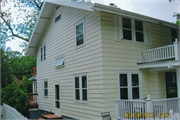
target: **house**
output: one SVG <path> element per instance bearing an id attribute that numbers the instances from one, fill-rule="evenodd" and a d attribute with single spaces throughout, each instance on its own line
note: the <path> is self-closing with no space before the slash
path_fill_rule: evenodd
<path id="1" fill-rule="evenodd" d="M 13 76 L 12 79 L 13 81 L 14 79 L 13 83 L 15 83 L 15 81 L 18 85 L 22 85 L 22 82 L 15 76 Z"/>
<path id="2" fill-rule="evenodd" d="M 179 107 L 180 99 L 180 54 L 179 29 L 178 25 L 161 20 L 131 12 L 123 10 L 117 7 L 103 5 L 96 3 L 90 3 L 78 2 L 70 0 L 45 0 L 37 22 L 31 37 L 26 51 L 26 55 L 37 55 L 37 87 L 39 110 L 51 111 L 57 115 L 78 119 L 101 119 L 101 112 L 110 112 L 112 119 L 125 118 L 127 114 L 132 114 L 138 111 L 141 113 L 160 113 L 164 114 L 172 108 L 175 113 L 180 113 Z M 151 108 L 147 108 L 148 104 L 153 104 Z M 149 99 L 144 100 L 145 96 Z"/>

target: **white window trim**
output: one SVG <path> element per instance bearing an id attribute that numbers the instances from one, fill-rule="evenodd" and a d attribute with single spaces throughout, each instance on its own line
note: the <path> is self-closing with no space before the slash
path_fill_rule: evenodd
<path id="1" fill-rule="evenodd" d="M 84 22 L 85 24 L 84 19 L 80 21 L 74 25 L 75 37 L 75 49 L 81 48 L 81 47 L 85 46 L 85 27 Z M 81 25 L 79 24 L 83 23 L 83 44 L 77 46 L 76 35 L 76 26 Z"/>
<path id="2" fill-rule="evenodd" d="M 119 23 L 120 27 L 119 25 L 120 33 L 119 32 L 120 36 L 120 40 L 115 39 L 117 40 L 115 41 L 120 41 L 124 42 L 133 43 L 145 45 L 148 45 L 146 35 L 147 37 L 146 24 L 145 26 L 145 21 L 141 20 L 128 17 L 121 16 L 115 15 L 114 18 L 114 27 L 116 32 L 115 19 L 115 17 L 119 17 Z M 128 40 L 123 38 L 123 29 L 122 18 L 126 18 L 131 20 L 131 28 L 132 36 L 132 40 Z M 144 42 L 136 41 L 136 39 L 135 32 L 136 34 L 135 25 L 135 20 L 140 21 L 143 23 L 143 36 Z"/>
<path id="3" fill-rule="evenodd" d="M 40 60 L 41 62 L 46 61 L 47 57 L 47 48 L 46 44 L 42 44 L 44 45 L 41 45 L 40 50 Z M 46 59 L 44 61 L 44 46 L 46 46 L 46 53 L 45 51 L 46 55 Z M 43 48 L 43 53 L 41 53 L 41 48 Z M 41 59 L 41 54 L 43 57 L 42 61 Z"/>
<path id="4" fill-rule="evenodd" d="M 61 21 L 62 17 L 61 11 L 59 14 L 55 16 L 54 21 L 55 24 L 59 22 L 60 21 Z M 55 20 L 60 14 L 61 16 L 60 20 L 59 19 L 56 23 Z"/>
<path id="5" fill-rule="evenodd" d="M 48 98 L 49 94 L 48 85 L 49 87 L 48 82 L 48 81 L 49 80 L 45 79 L 43 81 L 43 96 L 46 98 Z M 47 97 L 46 95 L 45 97 L 45 91 L 44 93 L 45 89 L 47 89 L 48 93 Z M 44 88 L 44 83 L 47 82 L 47 88 Z"/>
<path id="6" fill-rule="evenodd" d="M 134 100 L 136 99 L 132 99 L 132 90 L 131 92 L 132 88 L 131 75 L 132 74 L 138 74 L 139 78 L 139 99 L 140 99 L 144 98 L 141 96 L 143 95 L 142 90 L 142 75 L 140 71 L 119 71 L 117 72 L 118 86 L 118 99 L 120 99 L 120 84 L 119 79 L 120 81 L 119 74 L 127 74 L 128 84 L 128 97 L 129 99 L 127 100 Z"/>
<path id="7" fill-rule="evenodd" d="M 74 98 L 74 102 L 81 103 L 89 104 L 87 103 L 89 103 L 89 99 L 88 88 L 88 77 L 87 73 L 83 73 L 81 74 L 77 74 L 73 75 L 73 90 Z M 82 100 L 82 76 L 86 76 L 87 82 L 87 101 Z M 79 82 L 80 84 L 79 83 L 80 95 L 80 100 L 76 100 L 75 87 L 75 77 L 79 77 Z"/>
<path id="8" fill-rule="evenodd" d="M 64 64 L 62 65 L 60 65 L 56 66 L 56 62 L 55 63 L 55 67 L 57 68 L 61 68 L 65 67 L 65 59 L 65 55 L 60 55 L 60 56 L 55 58 L 56 61 L 59 59 L 62 58 L 64 58 L 63 61 Z"/>

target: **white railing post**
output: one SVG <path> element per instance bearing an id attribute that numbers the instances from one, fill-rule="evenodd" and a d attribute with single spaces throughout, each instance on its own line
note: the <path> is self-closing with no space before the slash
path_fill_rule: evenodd
<path id="1" fill-rule="evenodd" d="M 115 120 L 118 120 L 118 115 L 119 111 L 118 106 L 118 102 L 116 100 L 115 107 Z"/>
<path id="2" fill-rule="evenodd" d="M 152 98 L 151 100 L 150 96 L 149 94 L 147 99 L 145 99 L 146 103 L 146 111 L 145 112 L 149 114 L 149 113 L 153 113 L 153 109 Z M 149 115 L 147 120 L 149 119 L 150 120 L 151 119 Z"/>
<path id="3" fill-rule="evenodd" d="M 177 42 L 177 38 L 176 41 L 173 43 L 174 45 L 175 59 L 176 60 L 180 60 L 180 47 L 179 49 L 180 45 L 180 42 L 178 40 Z"/>

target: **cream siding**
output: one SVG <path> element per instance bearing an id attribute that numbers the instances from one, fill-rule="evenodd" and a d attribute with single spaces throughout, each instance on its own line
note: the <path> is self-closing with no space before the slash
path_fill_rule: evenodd
<path id="1" fill-rule="evenodd" d="M 135 70 L 139 70 L 137 64 L 138 63 L 140 63 L 140 53 L 141 51 L 166 45 L 166 31 L 165 26 L 160 25 L 156 24 L 150 23 L 151 33 L 151 44 L 153 45 L 148 45 L 144 44 L 127 42 L 123 41 L 116 41 L 115 38 L 114 18 L 114 14 L 104 12 L 100 12 L 101 18 L 102 41 L 102 47 L 103 67 L 104 89 L 105 93 L 104 91 L 105 106 L 105 110 L 103 111 L 110 111 L 110 112 L 113 118 L 115 115 L 115 108 L 114 104 L 116 99 L 118 99 L 118 82 L 117 71 L 120 70 L 124 71 L 127 70 L 131 71 Z M 164 90 L 165 90 L 163 74 L 159 72 L 159 73 L 156 72 L 153 76 L 145 69 L 141 70 L 142 76 L 142 98 L 144 98 L 148 94 L 152 94 L 152 98 L 161 98 L 165 97 L 165 93 Z M 152 88 L 153 86 L 153 90 L 149 93 L 150 88 Z M 154 90 L 160 90 L 161 89 L 158 93 Z M 152 82 L 151 83 L 150 87 L 148 82 Z M 155 79 L 150 77 L 148 76 L 155 77 Z M 108 85 L 109 87 L 106 86 Z"/>
<path id="2" fill-rule="evenodd" d="M 39 102 L 40 109 L 42 109 L 50 111 L 54 111 L 54 83 L 60 83 L 60 96 L 61 114 L 78 119 L 90 119 L 92 118 L 97 119 L 101 119 L 100 113 L 103 111 L 104 104 L 103 87 L 102 56 L 101 41 L 100 12 L 98 11 L 91 12 L 74 8 L 66 7 L 61 6 L 60 8 L 53 13 L 49 23 L 47 26 L 41 41 L 40 42 L 37 55 L 37 72 L 38 70 L 37 79 L 39 99 L 38 104 Z M 80 74 L 83 73 L 87 73 L 88 81 L 88 104 L 74 102 L 73 85 L 73 80 L 74 74 Z M 75 31 L 74 24 L 84 19 L 85 41 L 85 46 L 77 49 L 75 47 Z M 46 61 L 40 62 L 40 46 L 46 43 L 47 57 Z M 55 67 L 56 57 L 60 56 L 64 54 L 65 60 L 64 58 L 65 63 L 64 67 L 58 69 Z M 43 97 L 43 79 L 48 79 L 48 97 Z M 54 22 L 54 18 L 61 12 L 61 20 L 56 23 Z"/>
<path id="3" fill-rule="evenodd" d="M 39 99 L 39 103 L 40 109 L 51 111 L 54 111 L 54 83 L 59 82 L 60 84 L 61 114 L 78 119 L 102 119 L 99 113 L 109 111 L 111 114 L 112 119 L 115 119 L 115 102 L 118 97 L 118 83 L 117 70 L 127 70 L 131 71 L 135 70 L 139 70 L 137 64 L 140 63 L 140 53 L 141 51 L 166 45 L 166 27 L 159 24 L 150 23 L 151 33 L 151 45 L 141 44 L 122 41 L 115 41 L 114 14 L 96 11 L 92 12 L 68 7 L 61 6 L 58 10 L 54 12 L 40 42 L 37 54 L 37 80 Z M 149 93 L 153 99 L 165 98 L 165 83 L 164 72 L 150 72 L 146 69 L 141 69 L 142 77 L 142 98 L 146 97 Z M 74 74 L 80 74 L 83 73 L 87 73 L 88 81 L 88 104 L 74 102 L 73 80 Z M 85 33 L 85 46 L 76 49 L 75 44 L 75 33 L 74 24 L 84 19 Z M 56 58 L 62 55 L 64 55 L 65 59 L 65 67 L 57 69 L 55 66 Z M 40 62 L 40 46 L 46 43 L 46 61 Z M 43 80 L 48 78 L 48 97 L 43 97 Z M 54 18 L 61 12 L 61 20 L 54 24 Z"/>

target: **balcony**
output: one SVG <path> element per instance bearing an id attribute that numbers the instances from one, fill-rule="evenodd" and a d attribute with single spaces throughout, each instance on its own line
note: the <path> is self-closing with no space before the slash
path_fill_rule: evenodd
<path id="1" fill-rule="evenodd" d="M 141 63 L 152 62 L 154 61 L 167 60 L 173 59 L 178 61 L 179 59 L 180 61 L 180 41 L 179 43 L 176 39 L 176 42 L 175 42 L 171 45 L 161 47 L 153 49 L 148 50 L 141 52 Z"/>
<path id="2" fill-rule="evenodd" d="M 150 95 L 148 95 L 148 98 L 144 100 L 117 100 L 115 105 L 116 109 L 116 120 L 135 120 L 133 119 L 142 120 L 171 120 L 169 119 L 175 120 L 180 118 L 180 98 L 163 99 L 153 100 L 150 97 Z"/>
<path id="3" fill-rule="evenodd" d="M 38 105 L 37 100 L 38 94 L 36 93 L 27 93 L 29 99 L 27 103 L 26 104 L 26 108 L 29 109 L 38 108 Z"/>

